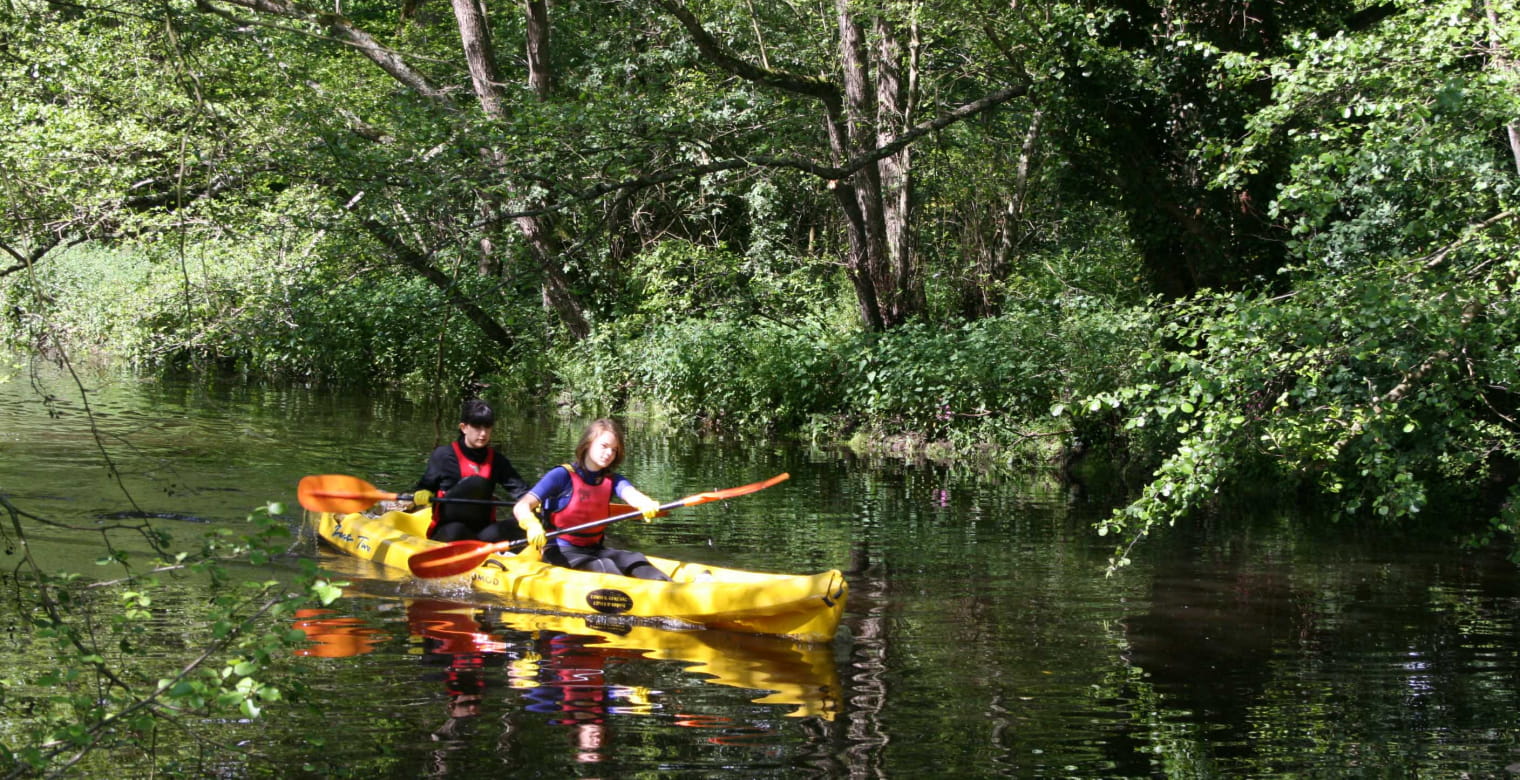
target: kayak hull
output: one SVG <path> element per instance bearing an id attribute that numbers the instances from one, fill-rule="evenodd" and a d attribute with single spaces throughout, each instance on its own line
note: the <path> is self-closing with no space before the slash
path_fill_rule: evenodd
<path id="1" fill-rule="evenodd" d="M 532 554 L 498 553 L 470 573 L 444 582 L 465 580 L 477 591 L 492 594 L 509 602 L 571 614 L 615 616 L 785 637 L 804 642 L 831 642 L 842 616 L 849 586 L 838 570 L 806 575 L 768 574 L 648 556 L 651 563 L 673 578 L 671 583 L 574 570 L 545 563 Z M 406 573 L 411 555 L 445 545 L 425 537 L 431 511 L 425 508 L 413 513 L 394 511 L 375 517 L 356 514 L 321 513 L 315 521 L 318 535 L 338 550 Z"/>

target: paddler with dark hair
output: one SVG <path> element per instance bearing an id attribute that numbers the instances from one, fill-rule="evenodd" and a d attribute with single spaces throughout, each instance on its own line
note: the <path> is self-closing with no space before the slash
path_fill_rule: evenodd
<path id="1" fill-rule="evenodd" d="M 416 484 L 414 491 L 426 490 L 445 498 L 491 500 L 498 485 L 507 495 L 507 500 L 515 502 L 527 492 L 528 486 L 501 450 L 490 445 L 496 416 L 492 407 L 482 399 L 470 399 L 462 405 L 459 424 L 460 434 L 454 442 L 436 448 L 429 457 L 425 472 Z M 525 535 L 514 522 L 498 522 L 496 507 L 484 504 L 454 503 L 433 503 L 433 522 L 428 531 L 428 538 L 443 541 L 474 539 L 495 542 L 521 539 Z"/>

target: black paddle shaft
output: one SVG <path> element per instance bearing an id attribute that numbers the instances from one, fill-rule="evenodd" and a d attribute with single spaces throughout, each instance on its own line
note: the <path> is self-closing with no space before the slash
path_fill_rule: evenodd
<path id="1" fill-rule="evenodd" d="M 429 503 L 447 503 L 476 504 L 500 506 L 513 506 L 517 502 L 511 501 L 478 499 L 460 498 L 454 498 L 433 495 L 429 497 Z M 397 494 L 396 500 L 403 502 L 413 501 L 415 493 Z"/>

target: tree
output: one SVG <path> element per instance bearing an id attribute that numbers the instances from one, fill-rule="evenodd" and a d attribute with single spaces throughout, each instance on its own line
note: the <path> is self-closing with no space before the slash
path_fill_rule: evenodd
<path id="1" fill-rule="evenodd" d="M 894 327 L 924 312 L 924 289 L 913 240 L 914 193 L 911 148 L 916 139 L 1024 95 L 1028 85 L 1020 78 L 1014 86 L 990 91 L 974 100 L 944 110 L 932 119 L 914 123 L 920 97 L 918 86 L 925 75 L 920 72 L 915 29 L 918 5 L 909 6 L 908 21 L 894 20 L 881 9 L 871 17 L 871 39 L 850 0 L 837 0 L 834 7 L 838 46 L 834 62 L 818 63 L 818 70 L 841 73 L 841 82 L 756 64 L 740 56 L 716 38 L 686 6 L 673 0 L 659 0 L 659 5 L 677 18 L 700 50 L 707 63 L 751 83 L 816 100 L 821 107 L 830 163 L 812 162 L 796 152 L 792 158 L 760 158 L 758 164 L 796 167 L 825 180 L 845 220 L 849 245 L 845 271 L 853 287 L 862 323 L 871 331 Z M 916 45 L 906 48 L 900 43 L 905 33 Z"/>
<path id="2" fill-rule="evenodd" d="M 562 323 L 575 339 L 583 339 L 590 333 L 583 309 L 558 266 L 561 247 L 556 237 L 551 215 L 542 212 L 543 204 L 522 203 L 515 209 L 522 212 L 516 219 L 531 253 L 544 273 L 544 299 L 558 314 Z M 483 9 L 476 0 L 454 0 L 453 5 L 475 94 L 484 115 L 499 122 L 506 120 L 506 111 L 500 87 L 504 80 L 498 68 Z M 549 58 L 549 23 L 547 7 L 541 1 L 526 4 L 527 20 L 526 25 L 529 81 L 536 96 L 541 100 L 549 99 L 554 81 Z M 490 150 L 483 150 L 484 164 L 503 177 L 508 174 L 506 162 Z M 493 204 L 486 213 L 498 210 L 502 204 Z"/>
<path id="3" fill-rule="evenodd" d="M 1352 4 L 1338 1 L 1286 4 L 1238 4 L 1191 0 L 1144 0 L 1055 7 L 1050 15 L 1050 49 L 1038 51 L 1033 69 L 1053 80 L 1041 93 L 1040 107 L 1049 113 L 1048 131 L 1075 168 L 1066 183 L 1073 193 L 1082 189 L 1121 208 L 1144 260 L 1149 289 L 1170 298 L 1182 297 L 1205 288 L 1243 289 L 1277 281 L 1276 273 L 1287 260 L 1282 228 L 1267 208 L 1279 183 L 1287 149 L 1276 145 L 1259 149 L 1253 174 L 1232 179 L 1228 187 L 1215 186 L 1207 164 L 1213 150 L 1229 144 L 1244 132 L 1243 118 L 1264 107 L 1270 96 L 1270 80 L 1241 81 L 1221 90 L 1213 78 L 1217 62 L 1226 56 L 1283 56 L 1296 36 L 1347 29 L 1359 23 Z"/>
<path id="4" fill-rule="evenodd" d="M 1260 474 L 1326 498 L 1344 515 L 1407 521 L 1447 496 L 1483 502 L 1493 523 L 1478 534 L 1515 534 L 1520 516 L 1520 371 L 1513 356 L 1520 345 L 1520 321 L 1514 310 L 1520 236 L 1516 197 L 1520 187 L 1507 127 L 1517 112 L 1515 73 L 1504 64 L 1517 31 L 1513 4 L 1428 3 L 1398 2 L 1375 23 L 1351 33 L 1290 35 L 1282 57 L 1231 56 L 1220 63 L 1220 90 L 1270 79 L 1273 99 L 1249 119 L 1241 142 L 1223 151 L 1216 185 L 1228 190 L 1289 153 L 1282 182 L 1267 209 L 1292 235 L 1289 293 L 1210 293 L 1147 313 L 1139 326 L 1157 333 L 1138 363 L 1145 371 L 1128 386 L 1087 400 L 1089 412 L 1117 415 L 1127 434 L 1149 442 L 1161 456 L 1154 476 L 1137 500 L 1103 524 L 1102 531 L 1128 536 L 1115 560 L 1125 562 L 1129 546 L 1153 529 L 1205 508 L 1221 491 Z"/>

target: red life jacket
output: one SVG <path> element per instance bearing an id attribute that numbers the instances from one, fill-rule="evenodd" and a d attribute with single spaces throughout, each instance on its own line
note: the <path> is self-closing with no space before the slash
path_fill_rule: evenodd
<path id="1" fill-rule="evenodd" d="M 571 484 L 569 501 L 565 507 L 550 516 L 554 529 L 563 529 L 603 519 L 609 516 L 613 482 L 612 474 L 605 475 L 599 484 L 591 485 L 584 481 L 573 466 L 567 464 L 563 466 L 568 472 Z M 592 546 L 600 543 L 604 536 L 604 526 L 579 532 L 561 535 L 555 538 L 568 541 L 577 546 Z"/>
<path id="2" fill-rule="evenodd" d="M 486 449 L 486 458 L 484 463 L 476 463 L 466 457 L 457 440 L 451 443 L 457 462 L 461 480 L 471 476 L 478 476 L 490 480 L 494 461 L 494 450 L 488 445 Z M 429 538 L 438 524 L 439 509 L 435 506 L 427 532 Z M 492 522 L 497 521 L 496 506 L 490 509 L 490 517 Z M 442 497 L 446 496 L 446 491 L 438 491 L 437 496 Z"/>
<path id="3" fill-rule="evenodd" d="M 468 459 L 465 455 L 457 440 L 451 443 L 459 466 L 460 480 L 472 476 L 479 476 L 490 480 L 494 461 L 494 450 L 487 445 L 486 452 L 487 458 L 482 465 Z"/>

